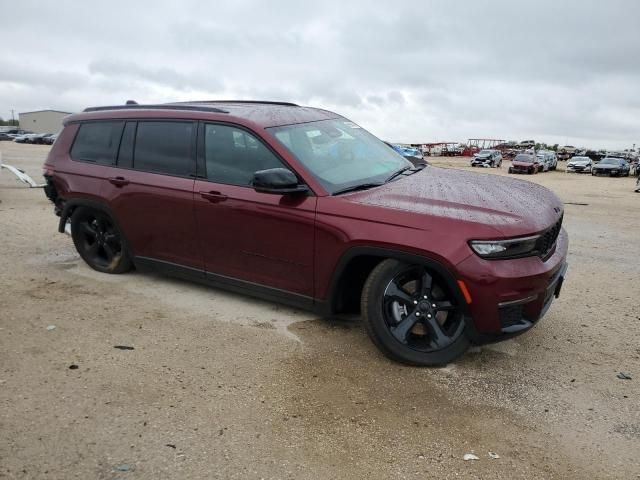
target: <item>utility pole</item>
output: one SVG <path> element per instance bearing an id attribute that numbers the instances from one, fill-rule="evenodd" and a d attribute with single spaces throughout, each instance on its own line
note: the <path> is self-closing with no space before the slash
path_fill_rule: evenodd
<path id="1" fill-rule="evenodd" d="M 16 111 L 13 109 L 11 109 L 12 119 L 12 123 L 11 121 L 12 126 L 16 126 L 15 121 L 14 112 Z"/>

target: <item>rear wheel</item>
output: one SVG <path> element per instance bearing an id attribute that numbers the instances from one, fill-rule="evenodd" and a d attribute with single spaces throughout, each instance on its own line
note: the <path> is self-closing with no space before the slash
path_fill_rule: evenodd
<path id="1" fill-rule="evenodd" d="M 433 272 L 421 265 L 411 265 L 390 259 L 382 262 L 372 271 L 365 284 L 361 300 L 361 308 L 367 332 L 375 345 L 388 357 L 394 360 L 413 365 L 424 366 L 435 366 L 447 364 L 462 355 L 470 345 L 469 341 L 465 334 L 465 317 L 453 294 L 442 279 Z"/>
<path id="2" fill-rule="evenodd" d="M 113 220 L 104 212 L 84 207 L 78 207 L 74 212 L 71 219 L 71 228 L 74 244 L 79 254 L 90 267 L 100 272 L 116 274 L 127 272 L 131 267 L 132 263 L 121 233 Z"/>

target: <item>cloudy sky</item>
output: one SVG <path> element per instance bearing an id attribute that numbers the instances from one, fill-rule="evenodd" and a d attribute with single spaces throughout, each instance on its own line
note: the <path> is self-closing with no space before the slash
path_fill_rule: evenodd
<path id="1" fill-rule="evenodd" d="M 640 143 L 640 4 L 637 0 L 433 1 L 249 1 L 70 1 L 40 2 L 23 0 L 3 3 L 0 24 L 4 45 L 0 50 L 0 116 L 9 119 L 12 113 L 48 108 L 74 112 L 90 105 L 120 103 L 133 98 L 140 103 L 198 99 L 258 99 L 283 100 L 331 109 L 345 115 L 384 139 L 400 142 L 463 141 L 470 137 L 526 139 L 591 147 L 627 148 Z"/>

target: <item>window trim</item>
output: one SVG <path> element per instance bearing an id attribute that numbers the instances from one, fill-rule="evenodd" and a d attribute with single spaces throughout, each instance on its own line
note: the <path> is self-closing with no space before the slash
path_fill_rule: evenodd
<path id="1" fill-rule="evenodd" d="M 112 167 L 116 165 L 118 160 L 119 152 L 126 121 L 122 119 L 100 119 L 98 120 L 90 120 L 77 122 L 78 126 L 71 144 L 68 151 L 69 158 L 73 161 L 108 167 Z M 77 141 L 82 126 L 87 124 L 106 123 L 116 123 L 118 122 L 122 122 L 122 127 L 120 130 L 120 137 L 118 141 L 118 146 L 115 153 L 115 156 L 111 163 L 100 163 L 94 160 L 77 157 L 73 155 L 73 149 Z"/>
<path id="2" fill-rule="evenodd" d="M 230 122 L 218 121 L 200 120 L 198 127 L 198 137 L 197 146 L 198 150 L 197 157 L 197 170 L 196 179 L 220 185 L 225 185 L 253 189 L 252 185 L 219 182 L 208 178 L 206 168 L 205 131 L 207 125 L 217 125 L 235 128 L 251 135 L 274 155 L 278 161 L 282 163 L 283 167 L 289 169 L 298 179 L 299 183 L 308 187 L 308 196 L 316 196 L 313 190 L 293 167 L 259 134 L 255 131 L 243 125 Z M 273 194 L 264 194 L 268 196 Z"/>

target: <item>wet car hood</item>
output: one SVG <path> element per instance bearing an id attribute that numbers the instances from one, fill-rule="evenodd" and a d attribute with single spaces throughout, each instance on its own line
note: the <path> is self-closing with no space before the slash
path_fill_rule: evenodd
<path id="1" fill-rule="evenodd" d="M 621 169 L 625 168 L 625 167 L 621 165 L 611 164 L 597 164 L 593 166 L 595 167 L 593 168 L 602 169 Z"/>
<path id="2" fill-rule="evenodd" d="M 489 225 L 507 237 L 526 235 L 539 232 L 553 225 L 563 213 L 563 204 L 555 194 L 546 188 L 531 182 L 500 176 L 433 167 L 428 167 L 420 172 L 369 190 L 344 195 L 345 199 L 351 202 L 426 215 Z"/>

